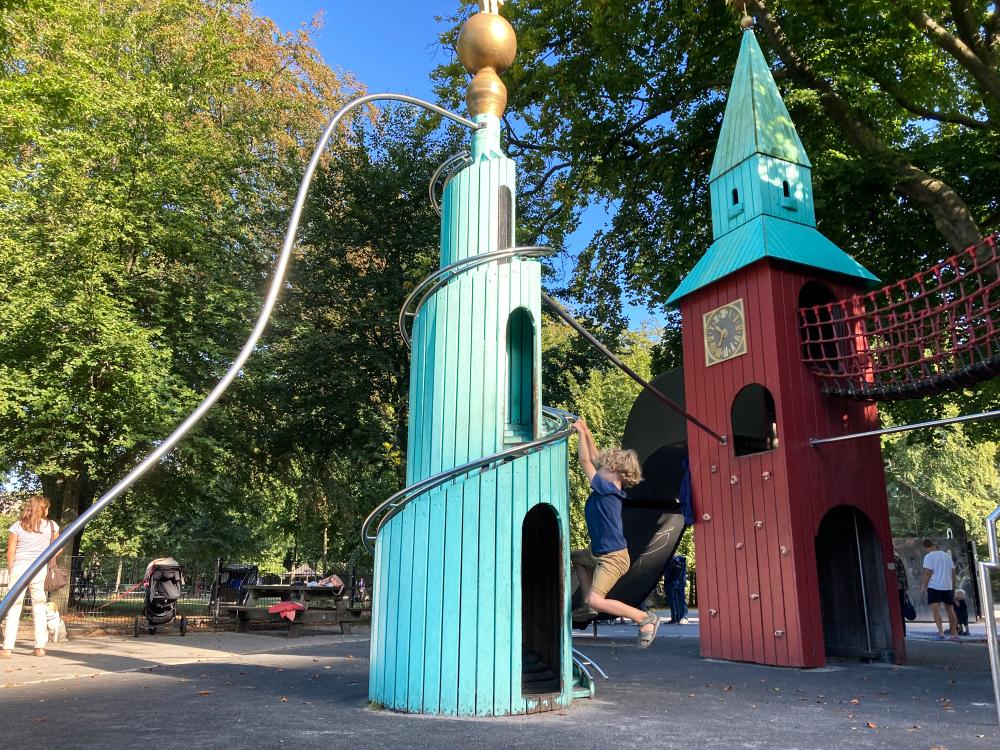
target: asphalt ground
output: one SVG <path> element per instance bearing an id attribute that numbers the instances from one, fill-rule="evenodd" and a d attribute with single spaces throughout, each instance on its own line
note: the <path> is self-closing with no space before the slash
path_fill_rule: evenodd
<path id="1" fill-rule="evenodd" d="M 0 662 L 0 748 L 217 748 L 221 747 L 302 748 L 574 748 L 809 748 L 1000 748 L 985 644 L 940 642 L 919 638 L 908 639 L 909 662 L 903 667 L 837 661 L 820 670 L 795 670 L 701 659 L 691 626 L 662 626 L 658 641 L 647 652 L 634 649 L 634 626 L 601 626 L 597 639 L 583 634 L 574 645 L 602 665 L 611 679 L 599 682 L 596 698 L 576 701 L 571 709 L 537 716 L 470 719 L 410 716 L 367 707 L 368 639 L 365 631 L 347 637 L 319 632 L 290 640 L 279 633 L 203 633 L 126 638 L 81 639 L 50 646 L 49 656 L 37 660 L 21 648 L 12 660 Z"/>

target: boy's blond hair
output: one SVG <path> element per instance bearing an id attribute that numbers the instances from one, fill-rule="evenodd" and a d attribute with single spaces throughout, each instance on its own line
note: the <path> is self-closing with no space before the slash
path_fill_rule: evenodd
<path id="1" fill-rule="evenodd" d="M 610 448 L 600 452 L 595 463 L 598 467 L 616 473 L 620 476 L 623 489 L 638 485 L 642 480 L 642 469 L 636 452 L 632 449 Z"/>

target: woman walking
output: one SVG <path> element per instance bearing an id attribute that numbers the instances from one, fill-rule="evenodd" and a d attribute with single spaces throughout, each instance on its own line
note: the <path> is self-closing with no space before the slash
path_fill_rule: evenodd
<path id="1" fill-rule="evenodd" d="M 10 584 L 17 580 L 59 534 L 58 525 L 47 519 L 49 500 L 36 494 L 28 499 L 20 519 L 9 528 L 7 551 L 7 564 Z M 44 585 L 46 574 L 43 570 L 29 584 L 32 601 L 32 609 L 34 624 L 34 656 L 44 656 L 47 642 L 46 599 Z M 10 658 L 15 643 L 24 597 L 23 592 L 10 608 L 5 622 L 3 647 L 0 651 L 0 658 Z M 49 566 L 56 564 L 54 558 Z"/>

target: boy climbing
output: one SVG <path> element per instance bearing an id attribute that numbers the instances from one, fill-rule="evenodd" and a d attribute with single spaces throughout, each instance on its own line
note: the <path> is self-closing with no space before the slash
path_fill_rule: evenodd
<path id="1" fill-rule="evenodd" d="M 572 425 L 579 435 L 579 462 L 590 483 L 591 491 L 585 506 L 585 518 L 591 540 L 591 551 L 595 563 L 592 581 L 586 568 L 580 568 L 581 586 L 588 591 L 585 602 L 596 611 L 630 619 L 639 626 L 638 647 L 644 650 L 654 642 L 660 621 L 655 613 L 648 613 L 616 600 L 605 598 L 608 592 L 629 569 L 630 561 L 622 526 L 622 501 L 625 489 L 639 483 L 642 478 L 640 465 L 636 454 L 633 450 L 609 449 L 599 453 L 587 424 L 581 419 Z"/>

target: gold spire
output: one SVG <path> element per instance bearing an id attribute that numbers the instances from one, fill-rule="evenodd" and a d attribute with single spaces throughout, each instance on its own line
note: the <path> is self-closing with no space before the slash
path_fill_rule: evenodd
<path id="1" fill-rule="evenodd" d="M 469 18 L 461 29 L 457 43 L 458 56 L 463 65 L 474 77 L 467 91 L 466 102 L 471 115 L 488 114 L 501 117 L 506 106 L 507 90 L 498 75 L 511 66 L 516 53 L 516 35 L 508 21 L 498 14 L 498 8 L 505 0 L 479 0 L 480 12 Z"/>

